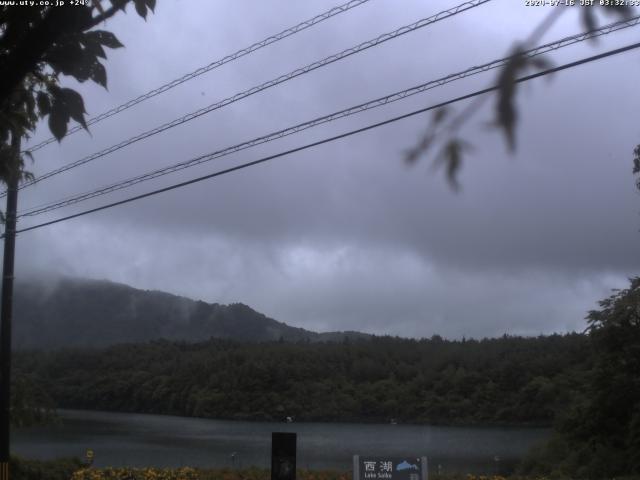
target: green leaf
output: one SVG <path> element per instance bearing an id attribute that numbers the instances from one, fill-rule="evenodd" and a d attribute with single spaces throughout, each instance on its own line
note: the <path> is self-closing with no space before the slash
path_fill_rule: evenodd
<path id="1" fill-rule="evenodd" d="M 89 79 L 95 64 L 99 63 L 96 54 L 85 48 L 81 44 L 79 40 L 71 43 L 66 43 L 53 48 L 48 51 L 45 57 L 45 61 L 48 61 L 55 72 L 75 77 L 79 82 L 83 82 Z"/>
<path id="2" fill-rule="evenodd" d="M 65 110 L 59 108 L 55 108 L 56 105 L 54 101 L 54 108 L 49 116 L 48 124 L 51 131 L 55 138 L 60 142 L 62 138 L 66 135 L 67 129 L 67 124 L 69 120 L 69 117 Z"/>
<path id="3" fill-rule="evenodd" d="M 51 109 L 51 104 L 49 95 L 43 91 L 39 91 L 37 94 L 36 99 L 41 118 L 42 117 L 50 113 Z"/>
<path id="4" fill-rule="evenodd" d="M 59 140 L 66 134 L 68 121 L 71 117 L 86 129 L 88 128 L 84 118 L 85 111 L 82 96 L 77 92 L 68 88 L 64 88 L 54 87 L 49 90 L 53 98 L 53 102 L 49 119 L 49 125 L 51 130 L 55 137 Z"/>
<path id="5" fill-rule="evenodd" d="M 457 178 L 457 176 L 462 165 L 463 155 L 464 152 L 472 150 L 472 146 L 466 142 L 459 139 L 451 139 L 443 148 L 439 156 L 439 161 L 445 163 L 446 172 L 447 178 L 451 186 L 455 190 L 459 190 L 459 184 Z"/>
<path id="6" fill-rule="evenodd" d="M 530 66 L 532 66 L 541 70 L 549 68 L 552 65 L 543 57 L 527 57 L 524 55 L 521 47 L 516 47 L 507 63 L 500 73 L 498 80 L 498 100 L 496 106 L 496 118 L 495 125 L 503 129 L 509 149 L 512 153 L 516 147 L 515 131 L 518 118 L 515 103 L 518 76 Z"/>
<path id="7" fill-rule="evenodd" d="M 112 32 L 97 30 L 96 31 L 88 32 L 87 35 L 91 35 L 93 37 L 101 44 L 107 47 L 112 49 L 124 47 L 124 46 L 117 38 Z"/>
<path id="8" fill-rule="evenodd" d="M 97 57 L 101 58 L 106 59 L 106 54 L 99 40 L 96 35 L 91 35 L 96 32 L 87 32 L 83 37 L 81 41 L 84 46 L 86 51 Z"/>
<path id="9" fill-rule="evenodd" d="M 55 46 L 49 49 L 44 56 L 44 60 L 50 63 L 55 72 L 69 75 L 70 70 L 74 68 L 74 64 L 77 62 L 77 58 L 83 56 L 83 50 L 80 44 L 75 42 Z"/>
<path id="10" fill-rule="evenodd" d="M 518 73 L 524 69 L 527 65 L 527 60 L 523 53 L 522 48 L 518 46 L 514 50 L 507 63 L 501 71 L 498 80 L 498 100 L 496 106 L 496 125 L 502 128 L 506 138 L 509 149 L 513 152 L 515 149 L 515 129 L 517 121 L 517 113 L 514 105 L 516 89 L 517 86 L 516 81 Z"/>
<path id="11" fill-rule="evenodd" d="M 61 88 L 59 94 L 60 97 L 66 106 L 69 116 L 82 125 L 87 130 L 87 126 L 84 117 L 85 112 L 84 103 L 82 97 L 78 92 L 68 88 Z"/>
<path id="12" fill-rule="evenodd" d="M 106 89 L 107 87 L 107 75 L 105 67 L 99 62 L 95 64 L 91 74 L 91 79 L 102 86 Z"/>
<path id="13" fill-rule="evenodd" d="M 421 155 L 426 154 L 435 139 L 435 132 L 431 129 L 425 133 L 420 141 L 416 146 L 409 150 L 405 152 L 405 162 L 411 166 L 417 162 Z"/>
<path id="14" fill-rule="evenodd" d="M 147 10 L 146 0 L 133 0 L 136 11 L 140 16 L 146 20 Z"/>

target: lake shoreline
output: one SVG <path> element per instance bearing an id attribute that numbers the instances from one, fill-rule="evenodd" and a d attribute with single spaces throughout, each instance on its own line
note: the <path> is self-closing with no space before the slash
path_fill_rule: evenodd
<path id="1" fill-rule="evenodd" d="M 485 473 L 494 474 L 498 471 L 508 471 L 524 457 L 531 447 L 549 438 L 551 429 L 506 427 L 502 428 L 342 423 L 280 422 L 250 422 L 202 419 L 178 416 L 103 412 L 82 410 L 60 410 L 62 422 L 56 425 L 19 428 L 13 430 L 13 453 L 24 457 L 44 460 L 62 457 L 84 457 L 88 448 L 95 452 L 94 466 L 177 468 L 181 466 L 204 468 L 242 467 L 255 466 L 263 469 L 270 465 L 272 432 L 295 432 L 297 436 L 298 467 L 315 470 L 345 470 L 351 467 L 353 455 L 429 456 L 432 466 L 446 473 Z"/>
<path id="2" fill-rule="evenodd" d="M 101 413 L 148 415 L 162 416 L 176 418 L 185 418 L 218 421 L 243 422 L 256 423 L 281 423 L 285 424 L 298 423 L 321 424 L 352 425 L 390 425 L 423 426 L 462 428 L 491 428 L 510 429 L 528 428 L 551 429 L 553 426 L 553 422 L 523 422 L 519 423 L 507 422 L 455 422 L 451 423 L 439 422 L 404 422 L 396 419 L 395 423 L 380 421 L 379 419 L 367 420 L 347 420 L 325 419 L 312 420 L 304 419 L 295 419 L 291 422 L 287 422 L 285 417 L 280 418 L 268 417 L 244 416 L 240 415 L 225 417 L 208 417 L 184 415 L 169 413 L 134 411 L 124 409 L 120 410 L 113 410 L 78 408 L 64 408 L 55 408 L 54 413 L 58 411 L 81 411 Z"/>

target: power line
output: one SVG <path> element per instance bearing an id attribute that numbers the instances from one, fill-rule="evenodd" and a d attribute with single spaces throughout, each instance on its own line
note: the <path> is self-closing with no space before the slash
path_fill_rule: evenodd
<path id="1" fill-rule="evenodd" d="M 318 141 L 314 142 L 250 162 L 235 166 L 206 175 L 138 195 L 119 201 L 83 211 L 78 213 L 17 230 L 16 233 L 22 233 L 86 215 L 135 201 L 196 183 L 273 160 L 285 156 L 364 132 L 442 107 L 501 89 L 499 85 L 494 86 L 483 89 L 395 117 Z M 632 50 L 640 47 L 640 42 L 558 66 L 543 70 L 539 72 L 518 78 L 514 83 L 520 83 L 595 61 Z"/>
<path id="2" fill-rule="evenodd" d="M 407 89 L 354 106 L 320 117 L 238 144 L 204 155 L 193 158 L 170 166 L 148 172 L 144 174 L 91 191 L 66 197 L 56 201 L 32 207 L 20 213 L 19 217 L 33 216 L 55 210 L 129 187 L 156 178 L 238 152 L 265 143 L 306 130 L 310 128 L 388 104 L 446 84 L 464 78 L 504 66 L 512 57 L 506 57 L 456 73 Z M 640 15 L 629 19 L 613 23 L 591 31 L 563 38 L 526 51 L 522 54 L 528 58 L 536 56 L 587 40 L 640 24 Z"/>
<path id="3" fill-rule="evenodd" d="M 258 50 L 302 31 L 326 20 L 370 1 L 371 0 L 352 0 L 342 5 L 334 7 L 325 12 L 269 37 L 237 51 L 169 82 L 157 88 L 128 101 L 86 121 L 86 125 L 92 125 L 119 113 L 201 75 Z M 51 137 L 26 150 L 32 153 L 57 140 L 55 137 Z M 76 125 L 67 132 L 66 137 L 83 129 L 82 125 Z"/>
<path id="4" fill-rule="evenodd" d="M 355 54 L 426 26 L 489 2 L 490 0 L 470 0 L 450 9 L 441 12 L 377 37 L 305 66 L 220 101 L 133 137 L 57 169 L 46 173 L 21 185 L 20 189 L 31 185 L 114 152 L 134 143 L 175 127 L 257 93 Z M 0 198 L 6 194 L 2 193 Z"/>

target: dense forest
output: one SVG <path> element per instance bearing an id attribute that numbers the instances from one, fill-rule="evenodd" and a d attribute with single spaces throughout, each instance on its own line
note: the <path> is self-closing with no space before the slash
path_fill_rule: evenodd
<path id="1" fill-rule="evenodd" d="M 212 418 L 278 420 L 290 415 L 297 420 L 387 422 L 393 418 L 400 422 L 452 424 L 549 424 L 572 400 L 583 384 L 582 377 L 590 366 L 586 337 L 578 334 L 532 338 L 505 337 L 485 340 L 447 341 L 437 337 L 419 341 L 385 337 L 338 343 L 243 343 L 215 340 L 194 344 L 164 341 L 116 346 L 100 350 L 67 350 L 52 352 L 27 352 L 16 355 L 17 378 L 40 386 L 59 407 L 171 414 Z"/>
<path id="2" fill-rule="evenodd" d="M 617 291 L 610 297 L 600 302 L 600 309 L 591 311 L 588 316 L 588 344 L 592 360 L 591 368 L 586 372 L 583 394 L 575 397 L 566 412 L 557 418 L 554 426 L 555 434 L 549 443 L 533 454 L 523 466 L 523 471 L 541 474 L 551 474 L 576 478 L 609 478 L 630 475 L 640 476 L 640 277 L 635 277 L 627 289 Z"/>

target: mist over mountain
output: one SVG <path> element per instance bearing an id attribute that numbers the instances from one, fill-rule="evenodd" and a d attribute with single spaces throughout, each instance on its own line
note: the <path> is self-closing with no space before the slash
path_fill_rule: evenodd
<path id="1" fill-rule="evenodd" d="M 356 332 L 339 332 L 319 333 L 287 325 L 266 316 L 241 303 L 228 305 L 212 304 L 158 291 L 139 290 L 129 286 L 108 281 L 71 278 L 23 280 L 16 283 L 14 305 L 14 349 L 76 347 L 102 347 L 120 343 L 144 342 L 161 338 L 194 342 L 215 338 L 257 342 L 282 340 L 289 341 L 341 341 L 344 337 L 361 338 L 368 335 Z"/>

